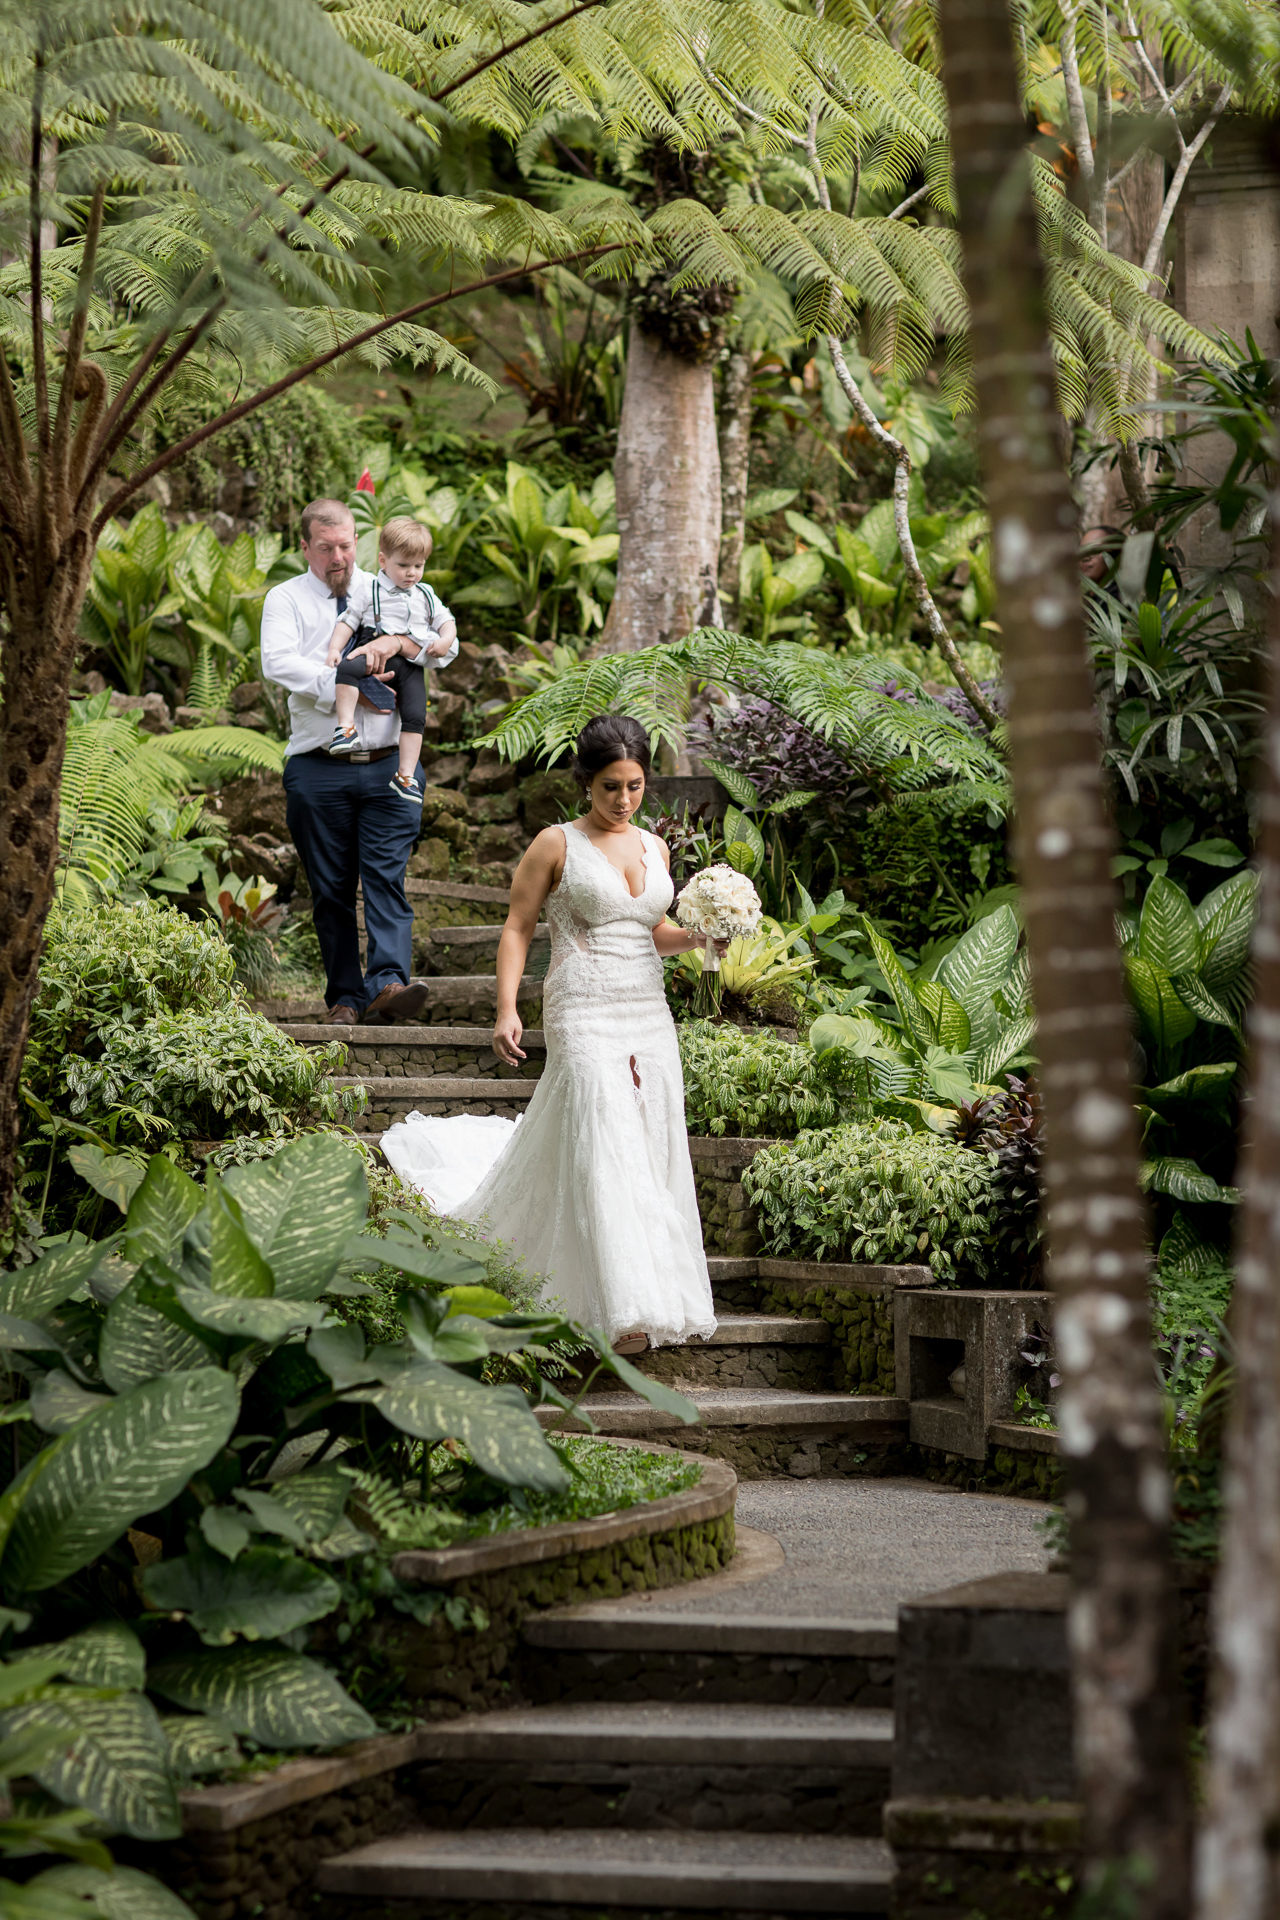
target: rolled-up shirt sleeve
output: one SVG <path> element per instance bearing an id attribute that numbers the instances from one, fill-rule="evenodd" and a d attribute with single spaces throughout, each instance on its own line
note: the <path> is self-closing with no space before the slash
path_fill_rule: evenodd
<path id="1" fill-rule="evenodd" d="M 433 670 L 440 670 L 449 666 L 458 656 L 460 644 L 456 630 L 450 651 L 444 656 L 428 656 L 424 652 L 419 655 L 419 663 Z M 443 624 L 454 619 L 451 610 L 432 590 L 433 608 L 431 618 L 432 628 L 438 633 Z"/>
<path id="2" fill-rule="evenodd" d="M 264 600 L 260 641 L 262 672 L 266 679 L 289 690 L 310 697 L 320 711 L 332 711 L 335 704 L 335 669 L 324 664 L 324 656 L 304 653 L 302 621 L 287 582 L 269 590 Z"/>

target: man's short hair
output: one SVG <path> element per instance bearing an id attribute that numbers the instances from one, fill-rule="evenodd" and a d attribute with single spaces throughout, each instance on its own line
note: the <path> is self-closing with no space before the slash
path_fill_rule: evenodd
<path id="1" fill-rule="evenodd" d="M 379 553 L 394 558 L 426 563 L 432 550 L 432 537 L 427 528 L 411 516 L 400 516 L 388 520 L 379 532 Z"/>
<path id="2" fill-rule="evenodd" d="M 337 499 L 323 497 L 310 502 L 303 508 L 300 519 L 302 541 L 309 545 L 314 527 L 349 523 L 354 526 L 354 516 L 349 506 Z"/>

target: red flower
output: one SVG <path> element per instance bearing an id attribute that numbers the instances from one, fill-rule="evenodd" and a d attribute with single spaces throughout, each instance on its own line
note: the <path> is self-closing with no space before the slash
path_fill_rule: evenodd
<path id="1" fill-rule="evenodd" d="M 362 472 L 356 484 L 356 491 L 366 492 L 371 495 L 376 494 L 376 487 L 369 469 L 366 467 Z"/>

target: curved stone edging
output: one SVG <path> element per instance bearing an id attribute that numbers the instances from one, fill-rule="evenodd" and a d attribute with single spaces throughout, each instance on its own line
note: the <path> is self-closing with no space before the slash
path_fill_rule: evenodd
<path id="1" fill-rule="evenodd" d="M 595 1517 L 538 1528 L 516 1530 L 438 1550 L 408 1550 L 393 1557 L 392 1570 L 405 1584 L 442 1585 L 467 1577 L 513 1567 L 539 1564 L 577 1553 L 589 1553 L 617 1543 L 684 1528 L 721 1517 L 735 1506 L 738 1476 L 726 1462 L 707 1459 L 699 1485 L 660 1499 Z"/>

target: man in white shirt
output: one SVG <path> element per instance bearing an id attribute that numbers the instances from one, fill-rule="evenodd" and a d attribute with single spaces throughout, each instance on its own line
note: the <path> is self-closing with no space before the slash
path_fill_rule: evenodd
<path id="1" fill-rule="evenodd" d="M 335 669 L 325 664 L 332 634 L 353 586 L 369 578 L 356 566 L 356 530 L 351 512 L 340 500 L 312 501 L 302 513 L 302 551 L 308 571 L 269 590 L 263 605 L 261 653 L 263 677 L 288 689 L 291 730 L 284 773 L 289 829 L 307 874 L 314 902 L 314 923 L 326 970 L 330 1023 L 413 1021 L 419 1017 L 430 993 L 425 981 L 411 979 L 413 915 L 404 888 L 405 869 L 420 826 L 420 814 L 405 808 L 390 791 L 385 761 L 398 757 L 399 715 L 361 703 L 355 716 L 360 748 L 340 760 L 328 755 L 335 707 Z M 385 664 L 398 653 L 420 663 L 426 650 L 408 636 L 380 636 L 368 649 L 369 670 L 386 681 Z M 361 969 L 356 908 L 357 884 L 362 890 L 368 946 L 367 971 Z"/>

